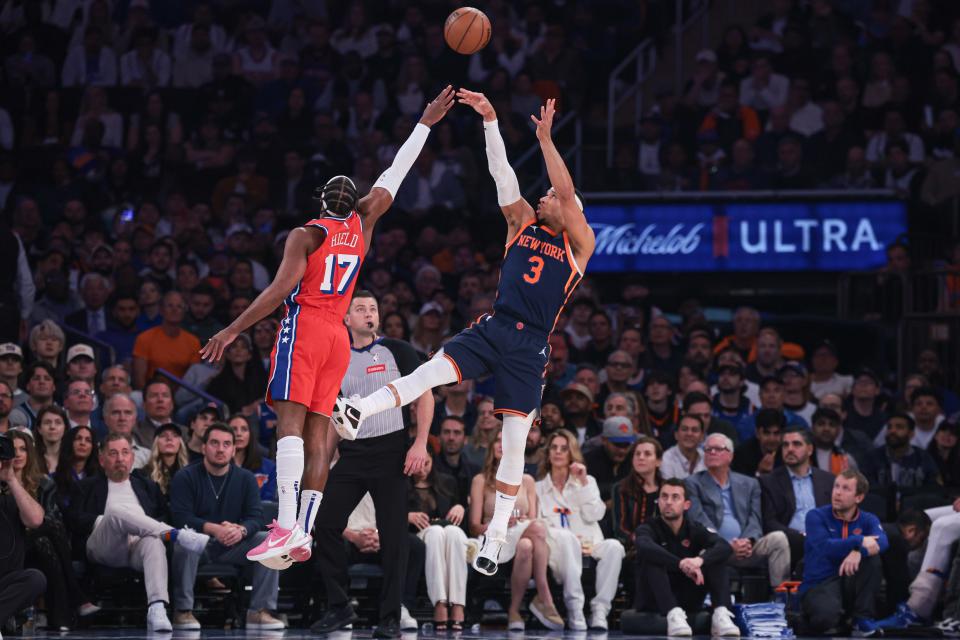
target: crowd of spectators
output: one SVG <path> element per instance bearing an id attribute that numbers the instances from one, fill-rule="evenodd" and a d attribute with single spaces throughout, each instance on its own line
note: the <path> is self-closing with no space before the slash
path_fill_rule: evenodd
<path id="1" fill-rule="evenodd" d="M 588 114 L 613 62 L 640 37 L 652 3 L 487 3 L 495 31 L 489 49 L 471 58 L 456 57 L 442 42 L 443 3 L 403 3 L 247 2 L 228 12 L 224 2 L 38 0 L 0 3 L 4 51 L 0 82 L 0 204 L 9 221 L 0 234 L 0 430 L 14 442 L 15 459 L 2 465 L 0 503 L 14 552 L 0 567 L 0 578 L 19 598 L 0 602 L 0 623 L 43 593 L 38 621 L 59 630 L 97 613 L 102 594 L 90 592 L 73 562 L 144 570 L 150 629 L 195 629 L 192 577 L 201 562 L 242 563 L 245 550 L 259 541 L 275 500 L 275 416 L 262 399 L 280 316 L 266 318 L 230 346 L 222 363 L 200 362 L 199 346 L 243 311 L 269 282 L 289 229 L 318 214 L 312 188 L 332 174 L 350 174 L 364 194 L 439 86 L 452 81 L 483 89 L 495 105 L 511 153 L 533 142 L 527 116 L 550 94 Z M 677 517 L 687 518 L 713 564 L 765 573 L 772 588 L 797 571 L 810 514 L 842 486 L 880 520 L 891 546 L 914 554 L 883 554 L 887 613 L 901 602 L 921 619 L 934 617 L 943 584 L 929 582 L 957 535 L 954 510 L 960 489 L 959 390 L 947 387 L 937 351 L 924 350 L 902 382 L 844 360 L 833 342 L 793 343 L 748 307 L 736 311 L 730 336 L 693 304 L 668 315 L 641 285 L 629 280 L 609 299 L 588 273 L 551 336 L 542 418 L 527 438 L 527 473 L 502 563 L 511 560 L 508 626 L 523 630 L 525 589 L 532 578 L 537 593 L 526 607 L 547 628 L 605 628 L 624 589 L 630 605 L 668 613 L 700 605 L 706 589 L 666 602 L 655 584 L 636 579 L 656 563 L 706 581 L 718 611 L 730 602 L 715 569 L 647 554 L 659 535 L 679 544 Z M 918 0 L 892 4 L 778 0 L 752 29 L 729 28 L 718 50 L 698 53 L 696 72 L 683 97 L 663 94 L 641 124 L 641 141 L 617 146 L 617 171 L 592 179 L 597 186 L 632 189 L 724 189 L 888 186 L 938 203 L 952 194 L 957 91 L 952 3 Z M 486 182 L 477 118 L 454 110 L 435 130 L 374 241 L 360 280 L 379 300 L 381 331 L 428 354 L 493 305 L 503 240 L 492 186 Z M 410 480 L 411 553 L 404 624 L 423 590 L 438 622 L 461 629 L 466 617 L 466 556 L 490 516 L 500 447 L 490 379 L 441 388 L 431 429 L 432 467 Z M 250 628 L 277 629 L 277 570 L 259 566 L 245 621 Z M 366 501 L 343 533 L 352 558 L 374 557 L 380 548 L 371 501 Z M 956 594 L 948 594 L 942 618 L 956 618 Z M 563 607 L 554 602 L 549 579 L 562 583 Z M 166 545 L 173 545 L 173 583 L 168 585 Z M 931 524 L 923 510 L 946 507 Z M 584 557 L 596 567 L 584 581 Z"/>

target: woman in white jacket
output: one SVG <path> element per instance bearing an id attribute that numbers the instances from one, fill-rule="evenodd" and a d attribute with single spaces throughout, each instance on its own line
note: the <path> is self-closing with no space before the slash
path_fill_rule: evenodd
<path id="1" fill-rule="evenodd" d="M 568 625 L 571 630 L 585 630 L 587 626 L 583 611 L 585 597 L 581 581 L 582 558 L 585 554 L 597 560 L 596 583 L 596 595 L 591 602 L 590 629 L 606 630 L 612 601 L 617 589 L 621 567 L 625 552 L 623 545 L 616 539 L 605 539 L 599 524 L 606 514 L 606 506 L 601 498 L 596 480 L 588 475 L 575 435 L 563 428 L 549 435 L 546 445 L 546 458 L 541 467 L 536 488 L 541 517 L 547 520 L 550 526 L 550 537 L 556 544 L 556 561 L 551 556 L 551 567 L 563 587 L 568 616 Z"/>

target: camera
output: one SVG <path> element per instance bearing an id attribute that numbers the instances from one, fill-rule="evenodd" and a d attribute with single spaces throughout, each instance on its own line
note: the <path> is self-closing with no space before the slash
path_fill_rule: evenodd
<path id="1" fill-rule="evenodd" d="M 16 454 L 13 441 L 7 434 L 0 434 L 0 461 L 10 460 L 15 458 Z"/>

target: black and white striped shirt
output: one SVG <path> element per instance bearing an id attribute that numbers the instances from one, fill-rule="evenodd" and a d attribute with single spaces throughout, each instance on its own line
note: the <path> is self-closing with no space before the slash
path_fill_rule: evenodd
<path id="1" fill-rule="evenodd" d="M 351 347 L 351 356 L 348 369 L 342 384 L 342 395 L 349 397 L 354 395 L 367 396 L 400 377 L 410 374 L 421 364 L 421 358 L 418 352 L 407 342 L 390 338 L 381 337 L 366 347 L 360 348 Z M 406 428 L 403 411 L 399 408 L 394 408 L 366 418 L 361 425 L 357 438 L 362 439 L 386 435 Z"/>

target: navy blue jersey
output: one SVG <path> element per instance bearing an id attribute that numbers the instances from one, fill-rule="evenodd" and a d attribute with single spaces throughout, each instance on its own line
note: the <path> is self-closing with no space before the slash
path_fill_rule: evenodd
<path id="1" fill-rule="evenodd" d="M 518 319 L 531 328 L 547 333 L 551 332 L 564 305 L 582 278 L 574 257 L 567 233 L 558 234 L 536 224 L 536 220 L 532 220 L 523 227 L 507 245 L 494 308 L 495 313 Z"/>

